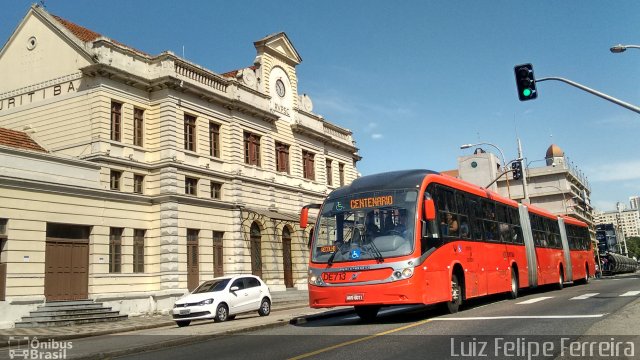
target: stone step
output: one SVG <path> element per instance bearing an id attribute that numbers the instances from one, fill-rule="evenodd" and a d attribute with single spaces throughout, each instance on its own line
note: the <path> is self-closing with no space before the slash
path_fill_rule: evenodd
<path id="1" fill-rule="evenodd" d="M 69 320 L 51 320 L 47 321 L 27 322 L 17 322 L 15 325 L 16 328 L 22 328 L 45 327 L 55 327 L 75 325 L 85 324 L 89 323 L 106 322 L 117 321 L 127 319 L 129 315 L 110 315 L 97 318 L 81 318 Z"/>
<path id="2" fill-rule="evenodd" d="M 112 309 L 110 308 L 105 308 L 100 302 L 95 304 L 68 306 L 52 306 L 54 307 L 46 306 L 40 306 L 34 311 L 31 313 L 40 312 L 67 312 L 82 311 L 89 310 Z"/>
<path id="3" fill-rule="evenodd" d="M 22 318 L 22 322 L 36 322 L 56 320 L 63 320 L 86 319 L 97 319 L 102 317 L 106 317 L 115 315 L 119 315 L 119 311 L 103 310 L 104 311 L 92 312 L 79 312 L 71 314 L 56 313 L 48 314 L 38 314 L 32 313 L 28 316 Z"/>
<path id="4" fill-rule="evenodd" d="M 57 307 L 66 306 L 75 306 L 90 305 L 97 304 L 102 305 L 101 303 L 97 303 L 91 300 L 65 300 L 63 301 L 54 301 L 46 302 L 42 305 L 39 306 Z"/>

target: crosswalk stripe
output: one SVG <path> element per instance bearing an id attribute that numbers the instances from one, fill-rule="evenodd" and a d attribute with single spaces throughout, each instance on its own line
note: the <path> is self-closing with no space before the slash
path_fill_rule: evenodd
<path id="1" fill-rule="evenodd" d="M 640 291 L 629 291 L 625 293 L 620 295 L 620 297 L 632 296 L 636 296 L 640 294 Z"/>
<path id="2" fill-rule="evenodd" d="M 583 300 L 594 296 L 600 294 L 598 293 L 587 293 L 585 294 L 571 298 L 570 300 Z"/>
<path id="3" fill-rule="evenodd" d="M 521 302 L 517 303 L 518 304 L 530 304 L 534 303 L 548 299 L 554 298 L 552 297 L 540 297 L 531 299 Z"/>

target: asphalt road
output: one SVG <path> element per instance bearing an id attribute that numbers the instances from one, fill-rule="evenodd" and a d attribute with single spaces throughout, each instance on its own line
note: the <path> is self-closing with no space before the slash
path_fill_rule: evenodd
<path id="1" fill-rule="evenodd" d="M 506 296 L 494 296 L 472 301 L 459 313 L 450 315 L 434 307 L 419 306 L 383 309 L 374 323 L 365 323 L 352 314 L 254 331 L 239 335 L 229 335 L 193 344 L 129 355 L 120 359 L 248 359 L 448 359 L 503 358 L 507 359 L 556 358 L 638 358 L 640 351 L 640 326 L 616 326 L 614 314 L 631 302 L 640 297 L 640 275 L 594 280 L 586 285 L 569 286 L 560 291 L 543 288 L 524 292 L 515 300 L 506 300 Z M 184 329 L 172 329 L 173 333 L 189 331 Z M 633 315 L 640 322 L 640 313 Z"/>

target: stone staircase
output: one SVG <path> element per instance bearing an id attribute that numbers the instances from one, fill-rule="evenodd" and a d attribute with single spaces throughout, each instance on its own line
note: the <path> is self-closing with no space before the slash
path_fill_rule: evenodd
<path id="1" fill-rule="evenodd" d="M 121 315 L 118 311 L 114 311 L 109 307 L 104 307 L 101 303 L 97 303 L 91 300 L 80 300 L 76 301 L 61 301 L 47 302 L 43 305 L 39 305 L 35 311 L 30 312 L 30 315 L 22 318 L 20 322 L 15 323 L 15 328 L 48 327 L 75 325 L 102 322 L 116 321 L 120 320 L 127 319 L 129 315 Z"/>

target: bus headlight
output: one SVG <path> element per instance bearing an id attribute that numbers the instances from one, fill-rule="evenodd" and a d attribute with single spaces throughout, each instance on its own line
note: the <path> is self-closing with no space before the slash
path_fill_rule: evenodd
<path id="1" fill-rule="evenodd" d="M 413 273 L 413 269 L 411 268 L 406 268 L 402 270 L 402 275 L 404 278 L 408 278 L 411 277 Z"/>
<path id="2" fill-rule="evenodd" d="M 324 285 L 324 281 L 322 279 L 320 275 L 312 274 L 314 273 L 310 272 L 308 278 L 308 283 L 312 285 L 320 286 Z"/>
<path id="3" fill-rule="evenodd" d="M 316 285 L 317 277 L 316 275 L 310 275 L 308 280 L 309 284 Z"/>

